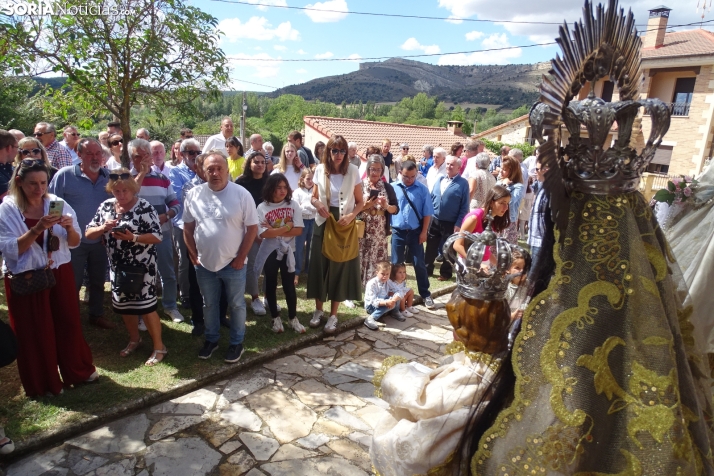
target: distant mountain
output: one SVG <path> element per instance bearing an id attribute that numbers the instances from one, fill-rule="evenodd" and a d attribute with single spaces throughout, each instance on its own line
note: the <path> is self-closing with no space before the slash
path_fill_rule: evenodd
<path id="1" fill-rule="evenodd" d="M 507 108 L 513 108 L 533 102 L 538 96 L 537 89 L 543 75 L 550 67 L 549 63 L 510 65 L 440 66 L 409 60 L 393 58 L 382 62 L 371 62 L 361 63 L 358 71 L 347 74 L 318 78 L 305 83 L 286 87 L 272 92 L 269 96 L 276 97 L 282 94 L 293 94 L 302 96 L 307 100 L 318 100 L 339 104 L 345 101 L 349 103 L 356 101 L 394 102 L 423 91 L 446 102 L 464 102 L 484 104 L 499 104 Z"/>

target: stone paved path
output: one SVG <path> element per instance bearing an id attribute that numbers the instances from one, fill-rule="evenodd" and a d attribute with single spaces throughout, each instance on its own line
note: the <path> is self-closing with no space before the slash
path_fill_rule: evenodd
<path id="1" fill-rule="evenodd" d="M 63 475 L 72 476 L 175 476 L 220 475 L 323 476 L 327 474 L 354 476 L 372 474 L 368 453 L 373 427 L 385 412 L 388 404 L 374 396 L 373 373 L 387 356 L 400 355 L 434 368 L 444 356 L 444 346 L 453 340 L 444 308 L 430 312 L 420 306 L 421 312 L 403 322 L 386 317 L 385 326 L 374 332 L 362 326 L 246 371 L 233 377 L 119 420 L 45 451 L 32 454 L 7 468 L 7 476 Z M 444 303 L 449 299 L 447 294 L 435 301 Z"/>

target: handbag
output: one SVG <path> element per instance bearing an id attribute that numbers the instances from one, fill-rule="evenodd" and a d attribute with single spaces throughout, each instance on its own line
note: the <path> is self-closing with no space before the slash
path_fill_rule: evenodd
<path id="1" fill-rule="evenodd" d="M 18 274 L 11 273 L 7 273 L 13 294 L 22 295 L 28 295 L 36 293 L 55 286 L 56 280 L 53 272 L 50 268 L 51 260 L 51 253 L 59 248 L 59 238 L 52 234 L 51 228 L 49 228 L 47 243 L 48 248 L 47 255 L 47 263 L 45 267 L 26 271 Z"/>
<path id="2" fill-rule="evenodd" d="M 354 220 L 349 224 L 344 226 L 338 224 L 331 214 L 325 222 L 325 227 L 323 236 L 322 253 L 326 258 L 334 262 L 344 262 L 349 261 L 355 258 L 359 255 L 359 248 L 357 227 Z"/>
<path id="3" fill-rule="evenodd" d="M 7 366 L 15 360 L 17 356 L 17 343 L 15 335 L 11 327 L 6 323 L 0 320 L 0 367 Z"/>
<path id="4" fill-rule="evenodd" d="M 115 290 L 117 293 L 126 295 L 131 294 L 141 294 L 144 285 L 145 267 L 140 267 L 120 264 L 115 267 Z"/>

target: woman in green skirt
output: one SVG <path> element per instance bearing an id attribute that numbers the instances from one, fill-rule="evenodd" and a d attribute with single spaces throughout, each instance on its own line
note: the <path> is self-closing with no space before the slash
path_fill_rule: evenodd
<path id="1" fill-rule="evenodd" d="M 358 168 L 347 161 L 347 142 L 342 136 L 336 135 L 328 141 L 323 151 L 320 164 L 315 168 L 313 195 L 311 202 L 317 211 L 313 236 L 308 274 L 307 297 L 315 299 L 316 307 L 309 325 L 314 328 L 321 325 L 324 314 L 323 302 L 331 300 L 330 313 L 324 328 L 325 333 L 332 334 L 337 332 L 337 312 L 340 302 L 347 300 L 360 300 L 362 296 L 359 255 L 349 261 L 341 262 L 331 261 L 322 254 L 323 238 L 326 220 L 331 213 L 338 224 L 344 226 L 350 224 L 363 209 L 363 193 Z"/>

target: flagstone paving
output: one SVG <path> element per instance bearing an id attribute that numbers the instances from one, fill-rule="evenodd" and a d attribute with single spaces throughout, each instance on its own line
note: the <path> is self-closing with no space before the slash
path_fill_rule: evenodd
<path id="1" fill-rule="evenodd" d="M 6 468 L 7 476 L 32 476 L 45 474 L 75 476 L 123 475 L 130 476 L 188 475 L 321 476 L 328 474 L 364 476 L 372 473 L 368 454 L 372 430 L 386 412 L 387 403 L 374 396 L 373 375 L 387 356 L 401 356 L 433 368 L 443 359 L 445 345 L 451 341 L 451 329 L 444 308 L 430 311 L 420 306 L 421 312 L 403 323 L 387 318 L 378 332 L 359 327 L 235 375 L 231 380 L 222 381 L 118 420 L 52 448 L 28 456 Z M 447 294 L 435 300 L 443 304 L 449 299 Z"/>

